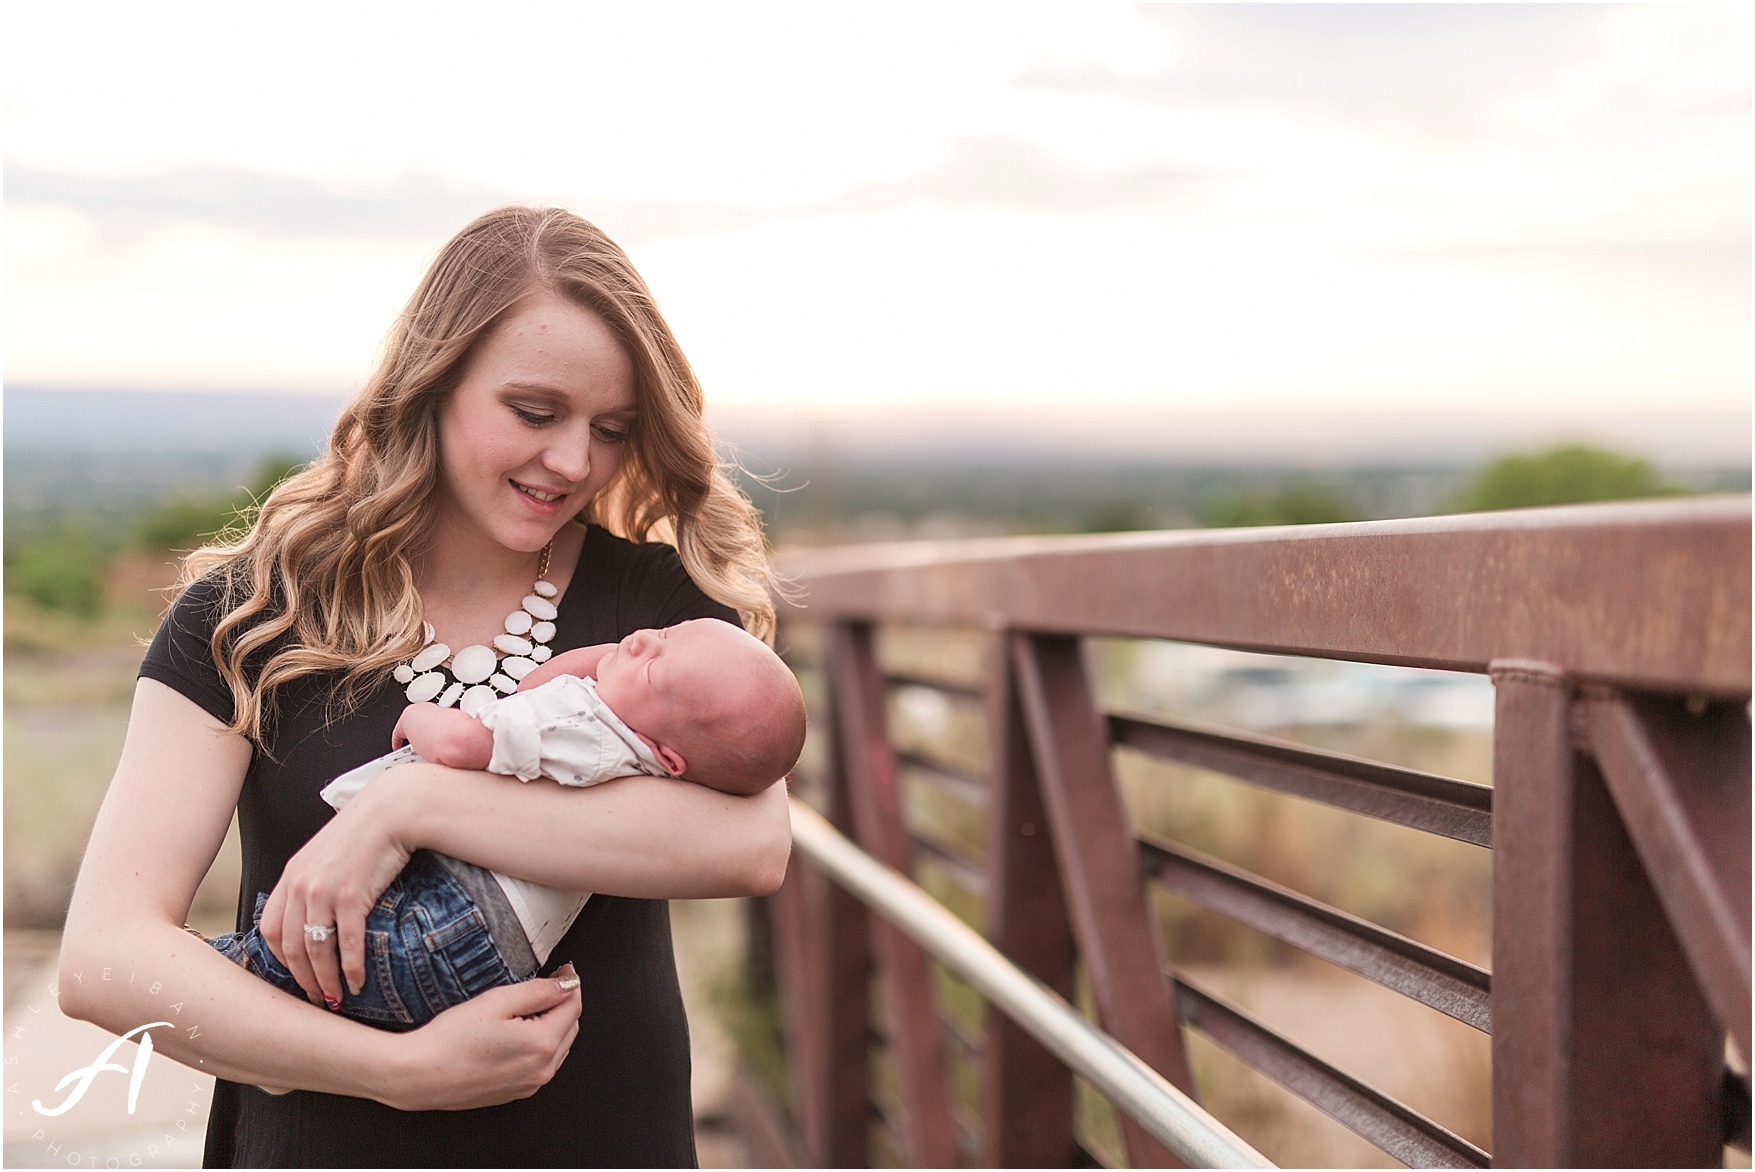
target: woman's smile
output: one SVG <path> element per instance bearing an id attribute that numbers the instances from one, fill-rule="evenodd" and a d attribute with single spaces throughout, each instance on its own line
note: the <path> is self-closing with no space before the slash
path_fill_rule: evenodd
<path id="1" fill-rule="evenodd" d="M 515 488 L 540 503 L 547 504 L 560 500 L 568 494 L 563 491 L 545 491 L 513 480 L 511 482 Z"/>
<path id="2" fill-rule="evenodd" d="M 538 517 L 550 517 L 562 514 L 572 493 L 568 490 L 556 489 L 542 489 L 511 478 L 508 482 L 518 495 L 523 506 Z"/>

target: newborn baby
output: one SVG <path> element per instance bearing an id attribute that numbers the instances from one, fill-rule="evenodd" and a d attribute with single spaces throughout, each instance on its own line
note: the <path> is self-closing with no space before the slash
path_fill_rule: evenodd
<path id="1" fill-rule="evenodd" d="M 424 702 L 405 708 L 392 736 L 394 751 L 335 779 L 321 793 L 339 809 L 374 777 L 394 765 L 422 761 L 583 787 L 635 773 L 681 778 L 733 794 L 755 794 L 786 774 L 802 750 L 806 714 L 796 680 L 770 648 L 732 624 L 700 618 L 663 630 L 640 630 L 620 642 L 563 652 L 525 677 L 516 693 L 486 704 L 476 716 Z M 388 1029 L 411 1029 L 486 989 L 534 976 L 589 899 L 589 893 L 555 890 L 421 849 L 385 891 L 367 916 L 367 979 L 363 989 L 329 1008 Z M 256 928 L 209 940 L 235 962 L 297 996 L 304 991 L 259 933 L 259 920 L 268 895 L 260 893 L 255 904 Z"/>

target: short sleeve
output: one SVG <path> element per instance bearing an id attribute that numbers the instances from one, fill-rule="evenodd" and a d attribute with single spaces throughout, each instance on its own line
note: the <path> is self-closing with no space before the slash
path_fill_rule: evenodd
<path id="1" fill-rule="evenodd" d="M 234 697 L 218 671 L 211 649 L 211 637 L 223 611 L 223 584 L 206 578 L 185 590 L 171 606 L 148 648 L 138 673 L 140 678 L 153 679 L 176 691 L 228 726 L 235 715 Z"/>

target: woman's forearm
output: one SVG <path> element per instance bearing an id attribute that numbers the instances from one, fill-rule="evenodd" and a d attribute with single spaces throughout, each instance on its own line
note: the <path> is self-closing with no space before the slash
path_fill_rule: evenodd
<path id="1" fill-rule="evenodd" d="M 153 1044 L 190 1066 L 229 1079 L 382 1098 L 396 1065 L 390 1037 L 369 1027 L 341 1020 L 281 992 L 228 961 L 216 949 L 180 928 L 200 879 L 217 853 L 236 804 L 251 748 L 192 702 L 155 680 L 140 680 L 120 761 L 86 846 L 62 936 L 57 995 L 62 1011 L 120 1034 L 155 1021 L 170 1021 L 175 1029 L 153 1031 Z"/>
<path id="2" fill-rule="evenodd" d="M 552 1077 L 577 1031 L 579 992 L 553 980 L 493 989 L 407 1033 L 390 1033 L 345 1019 L 281 992 L 180 927 L 202 876 L 218 852 L 237 800 L 251 749 L 190 701 L 151 679 L 140 681 L 121 760 L 89 838 L 63 934 L 56 995 L 63 1012 L 121 1034 L 163 1020 L 172 1026 L 151 1031 L 154 1047 L 196 1069 L 236 1081 L 365 1097 L 404 1109 L 458 1109 L 501 1103 L 533 1093 Z"/>
<path id="3" fill-rule="evenodd" d="M 424 847 L 494 870 L 556 887 L 643 898 L 708 898 L 771 893 L 784 877 L 791 845 L 784 782 L 750 798 L 728 795 L 688 782 L 645 776 L 626 777 L 589 788 L 564 787 L 543 779 L 528 783 L 492 774 L 465 772 L 426 765 L 408 765 L 387 772 L 361 794 L 374 796 L 374 816 L 386 819 L 406 848 Z"/>
<path id="4" fill-rule="evenodd" d="M 153 1022 L 168 1021 L 171 1028 L 151 1030 L 154 1047 L 192 1068 L 229 1080 L 394 1101 L 402 1059 L 395 1036 L 332 1014 L 286 994 L 227 960 L 212 946 L 168 922 L 143 917 L 95 922 L 89 917 L 70 917 L 64 936 L 56 991 L 62 1011 L 119 1034 Z"/>

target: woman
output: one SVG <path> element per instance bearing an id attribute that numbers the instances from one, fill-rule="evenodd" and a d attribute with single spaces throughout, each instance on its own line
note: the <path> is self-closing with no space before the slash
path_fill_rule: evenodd
<path id="1" fill-rule="evenodd" d="M 63 1009 L 119 1033 L 151 1020 L 175 1022 L 158 1047 L 218 1077 L 205 1153 L 208 1165 L 692 1165 L 687 1038 L 671 953 L 666 899 L 765 893 L 779 885 L 790 843 L 782 787 L 745 799 L 662 778 L 625 778 L 585 791 L 417 764 L 388 772 L 337 815 L 317 797 L 322 783 L 386 749 L 409 681 L 452 647 L 481 652 L 517 613 L 554 611 L 549 644 L 554 652 L 711 615 L 770 633 L 769 575 L 753 510 L 717 468 L 691 370 L 626 255 L 591 225 L 563 211 L 505 208 L 479 218 L 443 249 L 392 331 L 377 371 L 337 422 L 327 453 L 270 494 L 249 534 L 190 556 L 183 591 L 144 661 L 120 765 L 93 830 L 66 923 L 59 984 Z M 552 954 L 550 976 L 491 991 L 411 1032 L 374 1029 L 329 1012 L 380 955 L 363 935 L 364 913 L 419 848 L 541 883 L 598 892 Z M 286 997 L 180 927 L 236 810 L 245 856 L 238 928 L 247 928 L 257 892 L 272 891 L 260 922 L 311 1001 Z M 105 969 L 139 975 L 131 984 L 91 979 Z"/>

